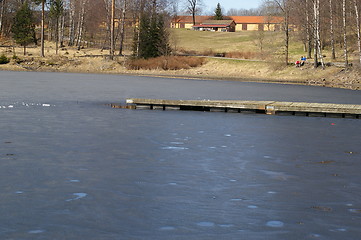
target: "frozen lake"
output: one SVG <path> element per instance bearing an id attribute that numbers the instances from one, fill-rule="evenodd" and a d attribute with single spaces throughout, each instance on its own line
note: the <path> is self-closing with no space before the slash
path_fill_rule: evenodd
<path id="1" fill-rule="evenodd" d="M 358 239 L 360 235 L 361 209 L 361 119 L 343 119 L 200 112 L 133 110 L 112 109 L 104 104 L 119 103 L 129 97 L 177 99 L 223 99 L 325 102 L 361 104 L 361 93 L 357 91 L 301 86 L 156 78 L 128 76 L 15 72 L 0 72 L 0 239 L 127 239 L 156 240 L 181 239 L 197 240 L 210 239 L 275 239 Z"/>

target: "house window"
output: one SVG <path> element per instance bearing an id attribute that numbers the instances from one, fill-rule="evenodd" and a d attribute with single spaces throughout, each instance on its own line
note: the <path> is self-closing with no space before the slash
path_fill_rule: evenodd
<path id="1" fill-rule="evenodd" d="M 280 25 L 276 24 L 275 25 L 275 31 L 280 31 Z"/>
<path id="2" fill-rule="evenodd" d="M 264 24 L 259 24 L 258 27 L 259 32 L 260 31 L 264 31 Z"/>
<path id="3" fill-rule="evenodd" d="M 243 31 L 247 31 L 247 26 L 249 25 L 245 24 L 242 24 L 242 29 Z"/>

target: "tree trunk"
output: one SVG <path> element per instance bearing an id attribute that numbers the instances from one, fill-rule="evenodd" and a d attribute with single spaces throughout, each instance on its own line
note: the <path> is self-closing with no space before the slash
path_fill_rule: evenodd
<path id="1" fill-rule="evenodd" d="M 306 10 L 305 8 L 306 14 L 306 33 L 308 49 L 307 50 L 307 58 L 309 59 L 311 58 L 312 48 L 312 41 L 310 25 L 312 24 L 310 24 L 309 7 L 309 0 L 306 0 Z"/>
<path id="2" fill-rule="evenodd" d="M 69 6 L 69 20 L 70 24 L 69 35 L 69 41 L 68 46 L 74 46 L 75 40 L 75 7 L 72 1 L 70 1 Z"/>
<path id="3" fill-rule="evenodd" d="M 49 19 L 48 28 L 48 41 L 52 41 L 53 39 L 53 32 L 52 21 L 53 20 Z"/>
<path id="4" fill-rule="evenodd" d="M 138 28 L 136 30 L 137 37 L 136 52 L 136 56 L 138 57 L 140 56 L 139 52 L 140 48 L 140 39 L 141 31 L 140 27 L 142 24 L 142 17 L 144 9 L 144 1 L 141 1 L 140 5 L 140 9 L 138 15 L 138 19 L 139 23 L 138 24 Z"/>
<path id="5" fill-rule="evenodd" d="M 357 0 L 354 0 L 355 13 L 357 25 L 357 38 L 359 54 L 359 61 L 361 65 L 361 35 L 360 30 L 361 32 L 360 26 L 359 9 L 358 10 Z"/>
<path id="6" fill-rule="evenodd" d="M 0 36 L 2 36 L 3 30 L 4 15 L 5 11 L 5 6 L 6 0 L 3 0 L 1 5 L 0 18 Z"/>
<path id="7" fill-rule="evenodd" d="M 288 14 L 286 14 L 285 21 L 286 19 L 285 26 L 285 63 L 287 67 L 289 60 L 289 27 Z"/>
<path id="8" fill-rule="evenodd" d="M 321 62 L 322 67 L 324 70 L 325 66 L 323 56 L 320 35 L 320 0 L 315 0 L 316 2 L 316 15 L 317 19 L 316 21 L 317 23 L 316 28 L 316 32 L 317 46 L 318 50 L 319 58 Z"/>
<path id="9" fill-rule="evenodd" d="M 120 45 L 119 54 L 120 56 L 123 55 L 124 42 L 125 34 L 125 24 L 126 14 L 127 0 L 123 0 L 124 2 L 123 8 L 121 22 L 122 20 L 121 26 L 120 41 Z"/>
<path id="10" fill-rule="evenodd" d="M 336 59 L 335 48 L 334 31 L 333 16 L 333 7 L 332 0 L 329 0 L 330 16 L 330 31 L 331 47 L 331 57 L 333 60 Z"/>
<path id="11" fill-rule="evenodd" d="M 112 0 L 111 5 L 111 13 L 110 34 L 110 59 L 113 59 L 114 57 L 115 35 L 115 0 Z"/>
<path id="12" fill-rule="evenodd" d="M 345 68 L 348 68 L 348 58 L 347 41 L 347 31 L 346 10 L 346 0 L 343 0 L 342 2 L 342 6 L 343 30 L 344 52 L 345 64 Z"/>
<path id="13" fill-rule="evenodd" d="M 314 0 L 313 6 L 314 14 L 314 30 L 313 28 L 314 34 L 314 68 L 317 68 L 318 66 L 318 48 L 317 31 L 317 3 L 316 1 L 318 0 Z"/>
<path id="14" fill-rule="evenodd" d="M 81 43 L 83 36 L 84 21 L 85 15 L 85 6 L 86 2 L 87 1 L 83 0 L 82 4 L 81 11 L 79 18 L 78 26 L 77 43 L 77 47 L 79 51 L 81 48 Z"/>
<path id="15" fill-rule="evenodd" d="M 290 8 L 289 10 L 290 4 L 287 0 L 281 0 L 283 1 L 278 0 L 274 0 L 274 1 L 283 14 L 284 24 L 284 29 L 283 29 L 285 36 L 285 61 L 286 65 L 288 65 L 289 59 L 289 20 Z"/>
<path id="16" fill-rule="evenodd" d="M 285 63 L 287 67 L 289 60 L 289 11 L 288 6 L 289 8 L 287 1 L 285 1 L 284 4 L 284 13 L 285 29 L 284 28 L 285 34 Z"/>
<path id="17" fill-rule="evenodd" d="M 60 31 L 59 33 L 60 37 L 60 47 L 63 48 L 64 46 L 64 39 L 65 23 L 65 16 L 64 14 L 61 18 Z"/>
<path id="18" fill-rule="evenodd" d="M 55 34 L 56 48 L 56 55 L 58 55 L 58 51 L 59 39 L 59 17 L 57 17 L 56 20 Z"/>
<path id="19" fill-rule="evenodd" d="M 45 48 L 44 44 L 45 38 L 45 0 L 42 0 L 42 6 L 41 23 L 41 57 L 45 57 Z"/>

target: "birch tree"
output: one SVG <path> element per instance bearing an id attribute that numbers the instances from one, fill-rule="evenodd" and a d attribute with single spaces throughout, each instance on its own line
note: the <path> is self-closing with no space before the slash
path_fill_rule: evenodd
<path id="1" fill-rule="evenodd" d="M 333 60 L 336 59 L 335 49 L 335 45 L 334 28 L 334 22 L 333 5 L 333 0 L 329 0 L 329 5 L 330 23 L 330 39 L 331 53 L 331 57 Z"/>
<path id="2" fill-rule="evenodd" d="M 75 27 L 76 23 L 75 18 L 75 5 L 74 0 L 69 0 L 68 4 L 69 18 L 69 37 L 68 35 L 69 40 L 68 45 L 70 46 L 74 46 L 75 42 Z"/>
<path id="3" fill-rule="evenodd" d="M 124 44 L 125 36 L 125 24 L 126 18 L 127 4 L 127 0 L 123 0 L 123 4 L 122 13 L 121 22 L 120 39 L 119 56 L 123 55 Z"/>
<path id="4" fill-rule="evenodd" d="M 357 0 L 354 0 L 355 15 L 356 19 L 357 33 L 357 42 L 359 54 L 359 61 L 361 65 L 361 35 L 360 30 L 361 32 L 360 25 L 359 9 L 358 7 Z"/>
<path id="5" fill-rule="evenodd" d="M 322 67 L 323 68 L 325 67 L 323 57 L 321 44 L 320 35 L 320 0 L 314 0 L 314 67 L 317 68 L 318 66 L 318 58 L 320 59 Z"/>
<path id="6" fill-rule="evenodd" d="M 110 32 L 110 58 L 112 59 L 114 58 L 114 54 L 115 38 L 115 32 L 114 34 L 115 28 L 115 0 L 112 0 L 111 3 L 111 15 Z"/>
<path id="7" fill-rule="evenodd" d="M 343 38 L 344 54 L 345 64 L 345 68 L 348 68 L 348 57 L 347 40 L 347 22 L 346 17 L 347 19 L 346 10 L 346 0 L 342 0 L 342 11 L 343 29 Z"/>
<path id="8" fill-rule="evenodd" d="M 312 50 L 312 46 L 311 23 L 309 9 L 309 1 L 311 0 L 305 0 L 305 6 L 306 24 L 306 33 L 307 49 L 307 58 L 310 59 L 311 57 Z"/>
<path id="9" fill-rule="evenodd" d="M 88 3 L 88 0 L 81 0 L 80 5 L 80 10 L 78 22 L 77 28 L 76 39 L 76 44 L 79 51 L 81 48 L 81 44 L 83 40 L 84 27 L 85 15 L 86 7 Z"/>

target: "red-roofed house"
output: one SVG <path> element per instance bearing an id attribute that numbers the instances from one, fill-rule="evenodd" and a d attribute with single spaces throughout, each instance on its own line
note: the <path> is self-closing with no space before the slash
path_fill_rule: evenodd
<path id="1" fill-rule="evenodd" d="M 236 27 L 236 23 L 232 20 L 207 20 L 202 23 L 198 25 L 193 25 L 193 27 L 191 27 L 195 30 L 206 31 L 214 31 L 231 32 L 235 32 Z"/>
<path id="2" fill-rule="evenodd" d="M 235 26 L 235 31 L 255 31 L 259 30 L 264 31 L 277 31 L 281 30 L 281 26 L 283 21 L 283 17 L 267 16 L 230 16 L 224 18 L 234 20 Z M 202 27 L 199 25 L 203 25 L 213 19 L 213 16 L 196 16 L 196 23 L 193 27 L 193 21 L 192 16 L 178 16 L 177 18 L 173 19 L 171 28 L 178 28 L 195 29 L 200 30 L 198 29 Z M 218 26 L 208 26 L 208 28 L 213 29 Z"/>
<path id="3" fill-rule="evenodd" d="M 266 31 L 278 31 L 281 29 L 281 25 L 283 21 L 283 17 L 265 16 L 231 16 L 230 18 L 234 20 L 237 25 L 236 27 L 236 31 L 255 31 L 259 30 Z"/>

